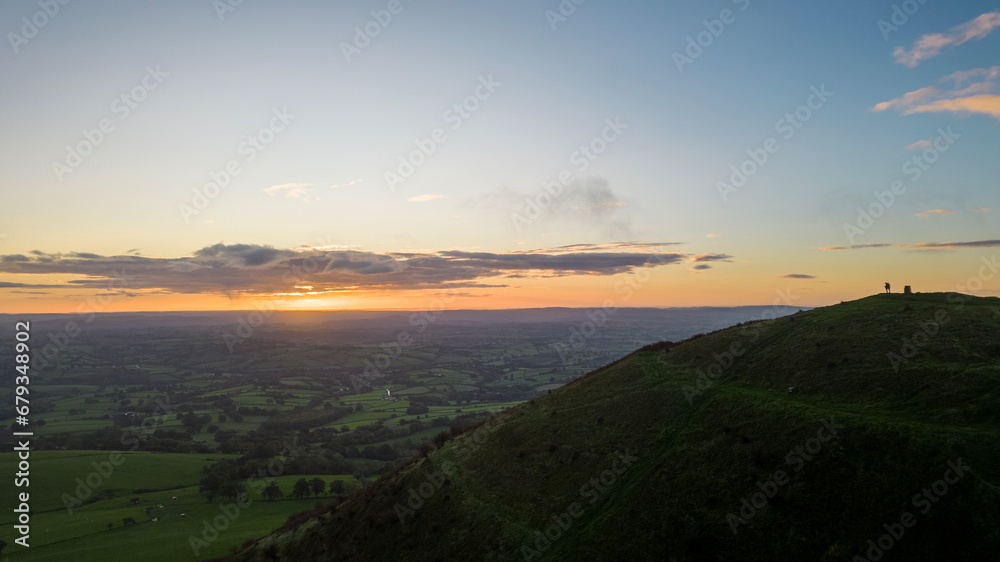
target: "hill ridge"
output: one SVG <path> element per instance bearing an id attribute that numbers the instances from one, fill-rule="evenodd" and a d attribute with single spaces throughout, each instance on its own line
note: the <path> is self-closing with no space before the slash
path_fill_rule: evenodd
<path id="1" fill-rule="evenodd" d="M 1000 543 L 1000 467 L 990 460 L 1000 458 L 1000 329 L 996 299 L 933 293 L 869 297 L 762 322 L 744 324 L 674 343 L 653 344 L 487 422 L 495 426 L 483 437 L 484 423 L 455 436 L 424 458 L 416 459 L 305 525 L 288 527 L 250 545 L 232 558 L 240 560 L 380 559 L 595 559 L 753 560 L 788 559 L 845 560 L 864 556 L 869 540 L 879 540 L 883 523 L 899 520 L 901 511 L 917 509 L 907 501 L 958 457 L 972 467 L 927 514 L 917 514 L 921 532 L 908 532 L 890 548 L 896 560 L 988 559 Z M 621 449 L 638 459 L 563 529 L 564 512 Z M 888 355 L 938 308 L 946 310 L 950 319 L 895 372 Z M 452 462 L 457 474 L 428 495 L 404 526 L 393 508 L 421 486 L 425 471 Z M 779 469 L 787 472 L 787 481 L 735 531 L 731 518 L 762 484 L 769 490 Z M 727 349 L 734 358 L 693 400 L 683 392 Z M 792 456 L 797 447 L 813 448 L 822 420 L 831 417 L 845 428 L 811 455 Z M 736 356 L 732 341 L 750 341 L 754 342 Z M 533 555 L 522 547 L 550 542 Z M 467 453 L 461 453 L 476 436 L 483 442 Z M 541 531 L 558 538 L 538 540 Z"/>

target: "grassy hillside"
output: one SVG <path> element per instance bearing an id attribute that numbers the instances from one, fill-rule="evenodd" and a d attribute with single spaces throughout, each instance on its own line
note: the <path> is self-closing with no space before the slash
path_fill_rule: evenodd
<path id="1" fill-rule="evenodd" d="M 280 529 L 235 557 L 244 560 L 850 560 L 994 560 L 1000 540 L 1000 301 L 953 294 L 879 295 L 769 321 L 745 324 L 676 344 L 655 344 L 458 436 L 305 524 Z"/>

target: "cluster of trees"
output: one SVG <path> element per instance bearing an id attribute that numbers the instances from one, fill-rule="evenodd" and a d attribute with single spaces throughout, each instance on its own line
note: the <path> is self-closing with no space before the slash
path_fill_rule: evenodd
<path id="1" fill-rule="evenodd" d="M 317 476 L 307 481 L 305 478 L 300 478 L 294 483 L 293 488 L 289 496 L 294 499 L 307 498 L 310 494 L 314 497 L 318 497 L 322 495 L 328 495 L 339 496 L 345 494 L 347 490 L 343 480 L 332 480 L 328 484 Z M 276 481 L 272 480 L 269 484 L 262 489 L 261 494 L 269 501 L 282 498 L 284 495 Z"/>
<path id="2" fill-rule="evenodd" d="M 199 492 L 205 494 L 209 502 L 218 497 L 232 501 L 237 499 L 243 494 L 247 492 L 246 483 L 252 482 L 253 475 L 243 478 L 239 477 L 246 472 L 247 466 L 239 467 L 237 463 L 230 463 L 223 461 L 203 468 L 203 475 L 200 481 Z M 330 481 L 329 485 L 318 476 L 311 479 L 299 478 L 295 483 L 288 497 L 295 499 L 324 495 L 328 490 L 330 495 L 343 495 L 347 490 L 343 480 L 337 479 Z M 278 483 L 272 479 L 259 490 L 262 496 L 269 501 L 285 497 Z M 264 471 L 256 474 L 266 474 Z"/>

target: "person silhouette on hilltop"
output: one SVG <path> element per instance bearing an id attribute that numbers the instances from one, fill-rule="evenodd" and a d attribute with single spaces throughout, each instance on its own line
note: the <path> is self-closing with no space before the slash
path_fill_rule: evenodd
<path id="1" fill-rule="evenodd" d="M 890 289 L 891 287 L 889 282 L 886 282 L 884 287 L 887 294 L 891 292 Z"/>

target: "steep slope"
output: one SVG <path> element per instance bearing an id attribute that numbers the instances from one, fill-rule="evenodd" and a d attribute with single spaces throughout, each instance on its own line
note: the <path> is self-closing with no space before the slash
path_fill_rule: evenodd
<path id="1" fill-rule="evenodd" d="M 1000 301 L 953 294 L 883 295 L 727 329 L 677 344 L 655 344 L 462 434 L 316 518 L 282 528 L 233 556 L 240 560 L 870 560 L 994 560 L 1000 542 Z"/>

